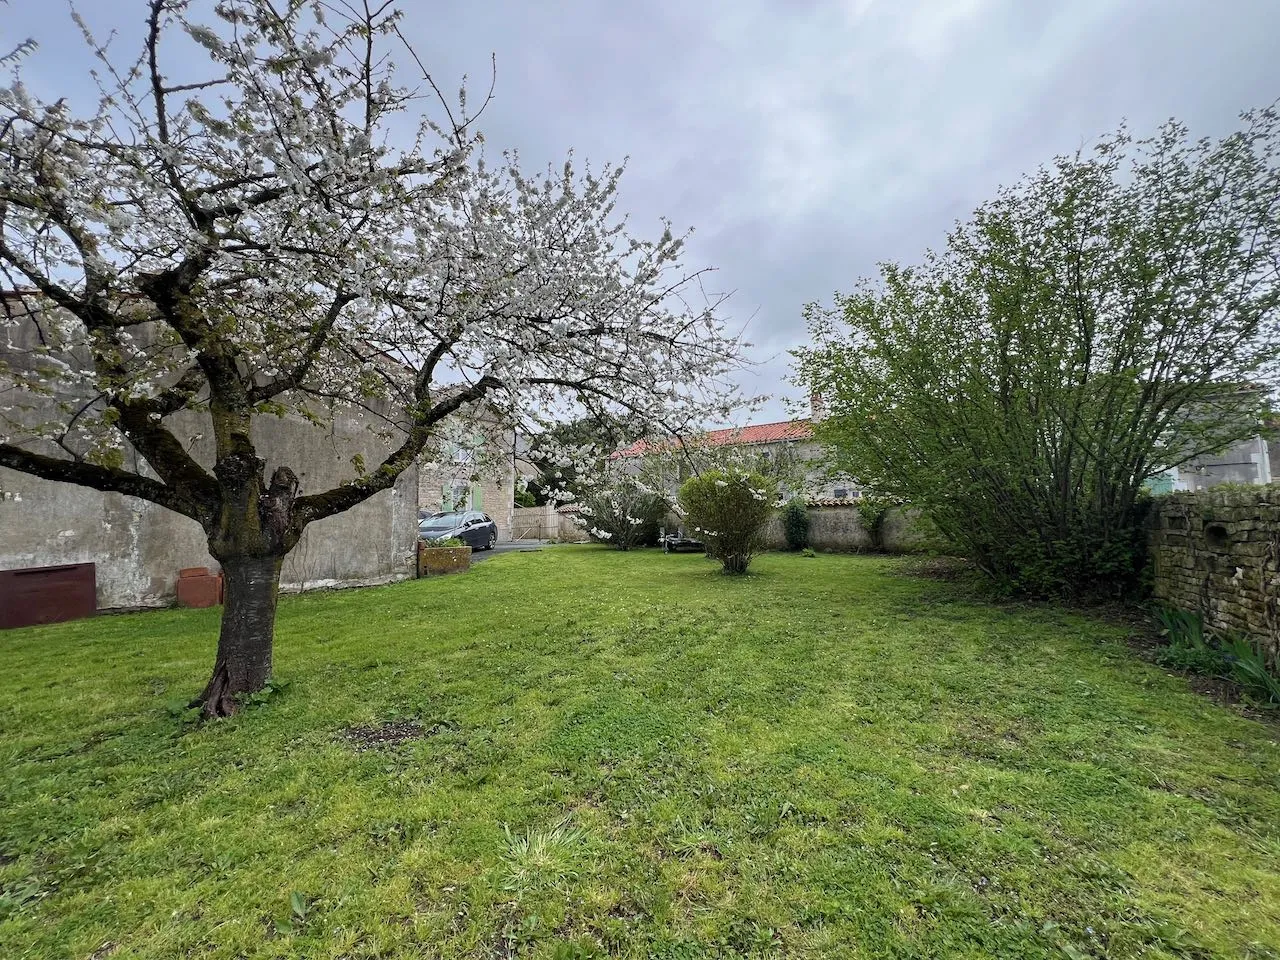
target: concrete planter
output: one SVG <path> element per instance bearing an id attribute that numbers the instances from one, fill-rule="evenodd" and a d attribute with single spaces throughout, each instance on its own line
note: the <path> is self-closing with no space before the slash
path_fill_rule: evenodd
<path id="1" fill-rule="evenodd" d="M 472 548 L 468 546 L 458 547 L 433 547 L 426 543 L 420 541 L 417 546 L 417 577 L 437 576 L 468 571 L 470 565 Z"/>

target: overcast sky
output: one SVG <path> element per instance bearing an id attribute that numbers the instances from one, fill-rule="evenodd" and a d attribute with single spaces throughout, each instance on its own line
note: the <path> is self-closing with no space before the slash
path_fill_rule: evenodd
<path id="1" fill-rule="evenodd" d="M 882 259 L 915 260 L 976 204 L 1055 154 L 1075 149 L 1126 120 L 1140 133 L 1175 115 L 1199 133 L 1218 135 L 1231 129 L 1240 110 L 1280 98 L 1280 0 L 628 0 L 581 2 L 405 0 L 406 32 L 446 91 L 470 73 L 473 95 L 488 83 L 490 55 L 497 55 L 497 88 L 482 125 L 490 149 L 516 147 L 529 167 L 562 160 L 568 148 L 595 162 L 630 158 L 622 199 L 637 231 L 653 232 L 661 215 L 694 230 L 689 263 L 717 266 L 716 288 L 734 293 L 725 313 L 734 324 L 747 324 L 756 371 L 743 379 L 746 390 L 774 395 L 755 420 L 787 417 L 781 398 L 799 395 L 786 381 L 788 349 L 804 341 L 801 306 L 848 288 Z M 28 35 L 43 45 L 28 65 L 31 80 L 57 95 L 83 92 L 87 62 L 60 0 L 12 0 L 0 9 L 0 50 Z M 94 25 L 116 26 L 131 45 L 141 34 L 144 0 L 80 0 L 79 8 Z"/>

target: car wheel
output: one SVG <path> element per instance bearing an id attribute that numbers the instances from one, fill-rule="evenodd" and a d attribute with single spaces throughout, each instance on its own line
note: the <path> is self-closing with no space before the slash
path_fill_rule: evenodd
<path id="1" fill-rule="evenodd" d="M 495 548 L 497 542 L 497 538 L 496 531 L 490 533 L 486 549 L 491 550 Z"/>

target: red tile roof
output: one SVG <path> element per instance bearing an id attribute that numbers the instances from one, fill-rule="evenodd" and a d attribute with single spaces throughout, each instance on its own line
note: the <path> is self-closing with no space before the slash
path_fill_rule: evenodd
<path id="1" fill-rule="evenodd" d="M 695 442 L 712 446 L 740 446 L 811 439 L 813 433 L 808 419 L 798 419 L 710 431 L 696 438 Z M 642 440 L 616 452 L 615 456 L 626 457 L 637 456 L 664 446 L 665 442 L 655 443 Z"/>

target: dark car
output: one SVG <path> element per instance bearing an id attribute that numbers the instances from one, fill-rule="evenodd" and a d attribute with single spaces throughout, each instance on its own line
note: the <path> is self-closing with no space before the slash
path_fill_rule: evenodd
<path id="1" fill-rule="evenodd" d="M 702 541 L 689 537 L 674 535 L 668 535 L 660 538 L 659 543 L 665 553 L 686 552 L 701 552 L 705 550 L 705 545 Z"/>
<path id="2" fill-rule="evenodd" d="M 439 513 L 418 522 L 419 538 L 431 541 L 454 538 L 461 540 L 476 550 L 490 550 L 497 544 L 497 530 L 495 522 L 487 515 L 478 511 L 456 511 Z"/>

